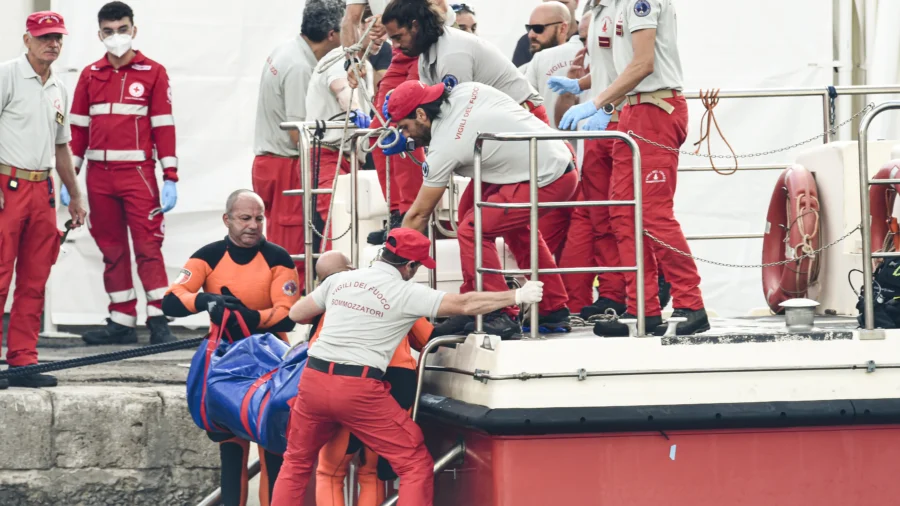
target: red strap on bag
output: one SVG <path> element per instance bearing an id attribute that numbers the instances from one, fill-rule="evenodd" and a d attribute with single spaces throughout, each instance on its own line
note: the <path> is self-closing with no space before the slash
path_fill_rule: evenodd
<path id="1" fill-rule="evenodd" d="M 241 330 L 248 337 L 250 333 L 245 321 L 239 312 L 226 308 L 223 313 L 221 325 L 211 325 L 210 330 L 211 338 L 207 340 L 207 344 L 205 352 L 205 356 L 203 382 L 201 398 L 200 415 L 206 430 L 211 432 L 215 430 L 225 432 L 207 419 L 206 408 L 207 386 L 210 363 L 212 357 L 222 340 L 223 335 L 227 337 L 230 344 L 235 341 L 225 327 L 231 315 L 236 317 Z"/>
<path id="2" fill-rule="evenodd" d="M 258 434 L 254 434 L 250 428 L 249 419 L 249 406 L 253 396 L 257 390 L 271 378 L 278 370 L 277 368 L 270 371 L 255 381 L 251 387 L 249 388 L 242 401 L 241 410 L 241 421 L 246 433 L 249 435 L 254 436 L 258 441 Z"/>

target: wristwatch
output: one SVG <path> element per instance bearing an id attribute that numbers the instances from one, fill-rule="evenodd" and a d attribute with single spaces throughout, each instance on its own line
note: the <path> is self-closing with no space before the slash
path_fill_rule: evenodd
<path id="1" fill-rule="evenodd" d="M 344 70 L 348 72 L 351 65 L 352 64 L 359 63 L 359 59 L 355 57 L 354 56 L 351 62 L 351 59 L 346 59 L 344 63 Z"/>
<path id="2" fill-rule="evenodd" d="M 613 114 L 615 110 L 615 106 L 610 103 L 603 106 L 602 110 L 607 114 L 611 115 Z"/>

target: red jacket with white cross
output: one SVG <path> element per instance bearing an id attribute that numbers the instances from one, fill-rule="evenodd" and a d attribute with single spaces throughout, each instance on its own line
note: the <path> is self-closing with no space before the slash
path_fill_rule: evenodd
<path id="1" fill-rule="evenodd" d="M 114 69 L 106 56 L 84 69 L 75 88 L 70 116 L 72 139 L 70 144 L 74 157 L 75 168 L 78 172 L 84 160 L 105 163 L 110 169 L 130 168 L 149 160 L 156 156 L 163 168 L 163 179 L 177 182 L 176 136 L 172 106 L 172 93 L 166 69 L 158 63 L 146 57 L 140 51 L 136 51 L 130 64 Z"/>

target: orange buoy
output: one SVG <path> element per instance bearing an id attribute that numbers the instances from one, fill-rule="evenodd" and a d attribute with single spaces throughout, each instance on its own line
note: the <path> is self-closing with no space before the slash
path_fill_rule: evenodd
<path id="1" fill-rule="evenodd" d="M 762 263 L 767 264 L 790 260 L 794 261 L 774 266 L 764 267 L 762 273 L 763 290 L 768 305 L 773 312 L 778 313 L 783 311 L 779 304 L 789 299 L 805 297 L 809 286 L 817 279 L 819 264 L 817 255 L 801 258 L 819 248 L 820 211 L 816 182 L 811 172 L 803 166 L 795 164 L 784 170 L 778 180 L 771 199 L 767 215 L 763 246 Z"/>
<path id="2" fill-rule="evenodd" d="M 900 229 L 897 218 L 892 216 L 894 204 L 897 194 L 900 190 L 900 184 L 892 185 L 871 185 L 869 189 L 872 248 L 872 252 L 887 251 L 900 251 Z M 892 160 L 878 171 L 873 179 L 900 179 L 900 160 Z M 889 236 L 890 232 L 890 242 L 885 241 Z"/>

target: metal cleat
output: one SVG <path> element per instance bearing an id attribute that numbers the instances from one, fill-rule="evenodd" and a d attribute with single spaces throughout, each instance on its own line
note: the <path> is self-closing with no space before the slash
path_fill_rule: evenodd
<path id="1" fill-rule="evenodd" d="M 632 338 L 637 337 L 637 319 L 621 319 L 621 318 L 617 321 L 628 326 L 629 336 Z"/>
<path id="2" fill-rule="evenodd" d="M 678 323 L 682 323 L 687 321 L 687 317 L 672 317 L 667 320 L 667 328 L 665 333 L 662 337 L 673 337 L 677 335 L 677 327 Z"/>

